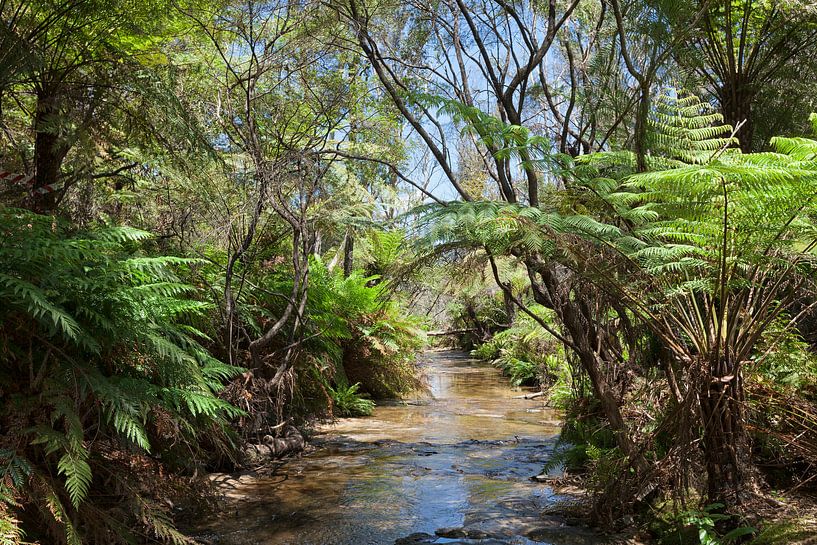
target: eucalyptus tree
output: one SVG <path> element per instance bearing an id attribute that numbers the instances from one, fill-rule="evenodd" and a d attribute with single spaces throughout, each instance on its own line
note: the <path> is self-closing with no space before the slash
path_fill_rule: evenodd
<path id="1" fill-rule="evenodd" d="M 530 91 L 550 114 L 543 122 L 539 131 L 552 136 L 559 152 L 575 156 L 609 148 L 630 146 L 633 134 L 632 120 L 638 101 L 638 88 L 627 72 L 620 69 L 621 60 L 616 39 L 617 26 L 607 1 L 580 3 L 573 17 L 557 40 L 558 50 L 551 60 L 540 64 L 537 72 L 538 76 Z"/>
<path id="2" fill-rule="evenodd" d="M 309 312 L 310 272 L 315 260 L 327 255 L 346 256 L 344 270 L 352 274 L 354 235 L 393 202 L 394 171 L 391 165 L 401 160 L 400 125 L 371 87 L 359 52 L 349 51 L 337 39 L 339 23 L 320 1 L 305 3 L 243 0 L 185 8 L 184 15 L 194 22 L 204 39 L 188 38 L 196 63 L 192 103 L 197 104 L 199 121 L 211 141 L 219 166 L 213 170 L 220 191 L 212 191 L 212 209 L 203 211 L 207 243 L 199 246 L 204 254 L 213 246 L 220 250 L 209 258 L 220 270 L 212 286 L 219 308 L 223 309 L 219 326 L 226 359 L 246 364 L 259 402 L 257 414 L 276 411 L 278 420 L 302 365 L 314 363 L 305 352 L 314 334 Z"/>
<path id="3" fill-rule="evenodd" d="M 309 212 L 328 167 L 316 153 L 325 147 L 340 122 L 337 115 L 342 98 L 340 87 L 320 88 L 320 78 L 325 76 L 325 49 L 309 47 L 317 5 L 298 6 L 287 2 L 273 3 L 250 1 L 207 6 L 185 12 L 209 38 L 204 44 L 205 74 L 210 83 L 208 120 L 228 166 L 228 176 L 243 189 L 234 209 L 224 201 L 228 224 L 227 260 L 224 275 L 225 326 L 229 359 L 233 360 L 236 343 L 247 335 L 237 317 L 235 283 L 237 266 L 249 260 L 260 231 L 278 223 L 291 238 L 292 287 L 290 293 L 280 295 L 286 303 L 280 315 L 249 341 L 248 347 L 258 373 L 266 375 L 276 384 L 282 380 L 296 346 L 292 346 L 283 353 L 283 364 L 271 373 L 265 372 L 264 360 L 272 341 L 290 324 L 293 338 L 298 335 L 305 306 L 308 282 L 308 260 L 314 244 Z M 238 294 L 243 288 L 244 275 L 239 275 Z M 315 63 L 312 54 L 320 59 Z"/>

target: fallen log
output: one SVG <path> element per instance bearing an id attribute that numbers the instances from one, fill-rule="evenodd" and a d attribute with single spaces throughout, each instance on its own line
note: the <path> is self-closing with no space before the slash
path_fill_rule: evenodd
<path id="1" fill-rule="evenodd" d="M 538 392 L 530 393 L 518 396 L 514 396 L 514 399 L 534 399 L 546 395 L 546 392 L 540 392 L 542 391 Z"/>
<path id="2" fill-rule="evenodd" d="M 479 328 L 473 327 L 471 328 L 466 328 L 443 331 L 435 331 L 427 332 L 426 335 L 434 337 L 438 336 L 455 335 L 472 332 L 477 332 L 481 331 Z M 496 324 L 496 327 L 506 329 L 511 326 L 508 324 Z"/>

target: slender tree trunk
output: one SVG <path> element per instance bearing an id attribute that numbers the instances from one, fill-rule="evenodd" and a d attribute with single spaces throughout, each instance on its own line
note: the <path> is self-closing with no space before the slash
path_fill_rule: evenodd
<path id="1" fill-rule="evenodd" d="M 609 353 L 602 347 L 615 345 L 614 340 L 605 338 L 613 334 L 608 329 L 593 327 L 594 316 L 588 316 L 577 301 L 572 300 L 565 287 L 567 282 L 548 268 L 547 264 L 527 262 L 535 302 L 554 310 L 574 346 L 572 348 L 589 380 L 595 395 L 599 401 L 604 415 L 613 431 L 619 449 L 630 459 L 637 470 L 646 468 L 646 462 L 637 451 L 630 435 L 630 431 L 621 413 L 619 401 L 605 375 L 605 367 L 613 363 Z"/>
<path id="2" fill-rule="evenodd" d="M 322 247 L 322 235 L 320 231 L 315 232 L 315 240 L 314 244 L 313 255 L 317 258 L 321 257 Z"/>
<path id="3" fill-rule="evenodd" d="M 503 290 L 503 300 L 505 309 L 506 317 L 506 322 L 510 328 L 515 321 L 516 315 L 516 307 L 512 299 L 511 294 Z"/>
<path id="4" fill-rule="evenodd" d="M 354 259 L 354 235 L 350 232 L 345 239 L 343 261 L 343 271 L 344 277 L 348 278 L 353 273 Z"/>
<path id="5" fill-rule="evenodd" d="M 639 92 L 640 96 L 636 116 L 636 122 L 634 132 L 634 149 L 636 156 L 637 168 L 638 172 L 645 172 L 648 167 L 646 162 L 647 152 L 648 123 L 650 113 L 651 97 L 650 92 L 651 82 L 646 81 L 641 83 Z"/>
<path id="6" fill-rule="evenodd" d="M 607 331 L 589 327 L 587 317 L 582 314 L 576 303 L 565 301 L 555 311 L 564 325 L 565 329 L 576 346 L 576 355 L 589 379 L 595 395 L 599 401 L 603 412 L 613 432 L 619 449 L 636 465 L 637 469 L 642 469 L 644 464 L 641 456 L 637 451 L 630 435 L 630 431 L 624 419 L 620 409 L 620 404 L 605 374 L 605 369 L 611 362 L 605 360 L 604 355 L 594 347 L 601 346 L 608 342 L 598 336 L 608 335 Z"/>

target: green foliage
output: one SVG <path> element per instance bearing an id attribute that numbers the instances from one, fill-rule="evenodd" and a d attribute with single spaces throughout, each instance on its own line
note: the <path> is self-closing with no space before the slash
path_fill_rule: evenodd
<path id="1" fill-rule="evenodd" d="M 520 314 L 510 328 L 496 334 L 489 340 L 472 351 L 472 355 L 481 359 L 490 360 L 508 376 L 514 386 L 529 385 L 539 385 L 550 388 L 552 397 L 559 398 L 568 386 L 569 376 L 561 344 L 526 314 Z M 549 322 L 553 322 L 552 313 L 538 305 L 530 305 L 531 310 L 544 318 Z"/>
<path id="2" fill-rule="evenodd" d="M 584 398 L 572 398 L 566 406 L 566 420 L 553 455 L 545 467 L 545 471 L 561 468 L 570 473 L 584 473 L 592 476 L 589 485 L 595 484 L 603 487 L 611 472 L 620 470 L 621 454 L 616 450 L 614 438 L 610 430 L 602 420 L 598 418 L 597 407 L 593 400 Z M 611 471 L 604 466 L 613 467 Z"/>
<path id="3" fill-rule="evenodd" d="M 200 433 L 223 433 L 227 419 L 241 412 L 216 397 L 222 381 L 241 371 L 217 361 L 198 343 L 207 337 L 194 326 L 209 306 L 182 298 L 195 294 L 195 288 L 181 281 L 174 269 L 196 266 L 195 260 L 142 255 L 141 246 L 149 234 L 125 227 L 107 227 L 81 233 L 53 218 L 9 208 L 0 208 L 0 228 L 4 241 L 0 254 L 0 336 L 3 402 L 1 498 L 6 526 L 17 527 L 11 515 L 17 507 L 35 507 L 43 518 L 34 536 L 56 543 L 80 543 L 80 531 L 108 535 L 111 543 L 125 540 L 119 529 L 141 525 L 165 542 L 181 543 L 168 519 L 163 522 L 159 515 L 134 518 L 133 513 L 108 511 L 96 497 L 104 497 L 108 486 L 127 504 L 148 502 L 129 481 L 146 477 L 138 471 L 132 475 L 111 469 L 123 458 L 157 455 L 172 465 L 175 450 L 186 449 L 188 463 L 194 463 Z"/>
<path id="4" fill-rule="evenodd" d="M 702 102 L 697 96 L 677 91 L 663 94 L 655 101 L 650 121 L 650 130 L 648 134 L 648 144 L 657 161 L 664 159 L 674 160 L 674 166 L 708 163 L 718 151 L 739 143 L 735 136 L 728 136 L 732 129 L 729 125 L 724 124 L 723 117 L 710 104 Z"/>
<path id="5" fill-rule="evenodd" d="M 486 253 L 476 250 L 458 254 L 454 263 L 439 266 L 436 274 L 440 275 L 434 290 L 434 302 L 438 304 L 435 314 L 436 329 L 457 332 L 438 339 L 438 342 L 452 343 L 458 347 L 467 350 L 477 349 L 494 335 L 507 328 L 513 319 L 512 308 L 510 313 L 502 292 L 496 287 L 491 275 Z M 512 261 L 502 258 L 497 261 L 499 269 L 514 280 L 521 276 L 522 272 Z M 493 359 L 497 355 L 493 355 L 487 359 Z"/>
<path id="6" fill-rule="evenodd" d="M 311 329 L 322 334 L 307 344 L 315 354 L 324 354 L 335 367 L 341 366 L 350 381 L 359 382 L 362 389 L 377 398 L 393 397 L 417 387 L 414 360 L 416 352 L 425 345 L 425 336 L 418 319 L 409 315 L 393 297 L 388 282 L 383 282 L 377 277 L 365 277 L 360 270 L 345 278 L 339 271 L 329 271 L 323 263 L 317 260 L 312 263 L 308 317 Z"/>
<path id="7" fill-rule="evenodd" d="M 794 520 L 788 520 L 786 521 L 769 523 L 764 526 L 751 541 L 751 545 L 787 545 L 805 540 L 813 536 L 813 531 L 803 525 L 802 521 Z"/>
<path id="8" fill-rule="evenodd" d="M 501 160 L 515 158 L 520 159 L 522 165 L 543 169 L 547 166 L 558 164 L 557 158 L 550 152 L 551 143 L 548 138 L 535 134 L 527 127 L 505 123 L 493 115 L 487 114 L 477 107 L 464 104 L 460 101 L 427 94 L 419 94 L 411 97 L 424 107 L 436 107 L 440 113 L 449 116 L 461 129 L 462 133 L 471 135 L 489 150 L 494 158 Z"/>
<path id="9" fill-rule="evenodd" d="M 381 230 L 372 230 L 365 239 L 369 248 L 368 254 L 361 260 L 365 262 L 365 269 L 369 275 L 384 275 L 405 267 L 408 260 L 406 238 L 405 232 L 398 230 L 385 231 Z"/>
<path id="10" fill-rule="evenodd" d="M 788 327 L 787 322 L 791 319 L 784 316 L 772 323 L 765 331 L 758 344 L 756 357 L 757 363 L 753 370 L 765 379 L 782 388 L 802 392 L 807 392 L 817 384 L 817 358 L 809 344 L 804 341 L 798 331 Z"/>
<path id="11" fill-rule="evenodd" d="M 333 403 L 332 410 L 334 415 L 345 417 L 353 417 L 370 416 L 376 404 L 357 392 L 361 383 L 356 383 L 350 386 L 341 382 L 334 388 L 330 386 L 328 389 Z"/>
<path id="12" fill-rule="evenodd" d="M 817 396 L 817 362 L 811 346 L 803 340 L 798 331 L 788 326 L 789 316 L 782 316 L 772 323 L 759 340 L 754 358 L 747 370 L 749 385 L 747 411 L 756 459 L 765 470 L 765 478 L 772 486 L 779 487 L 791 486 L 805 477 L 801 469 L 817 458 L 817 411 L 814 406 Z"/>
<path id="13" fill-rule="evenodd" d="M 664 527 L 657 529 L 661 536 L 658 542 L 662 545 L 689 545 L 693 543 L 700 545 L 728 545 L 742 542 L 746 536 L 756 534 L 757 529 L 746 526 L 739 526 L 723 533 L 719 532 L 717 528 L 721 526 L 726 522 L 730 521 L 735 517 L 721 513 L 724 505 L 716 503 L 705 506 L 700 509 L 691 509 L 672 514 L 664 520 Z"/>

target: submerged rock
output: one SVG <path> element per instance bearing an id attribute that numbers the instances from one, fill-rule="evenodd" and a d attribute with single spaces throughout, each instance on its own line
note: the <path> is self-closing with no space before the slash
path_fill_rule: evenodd
<path id="1" fill-rule="evenodd" d="M 435 532 L 436 536 L 447 538 L 462 538 L 474 540 L 483 540 L 491 537 L 488 533 L 481 530 L 464 528 L 464 527 L 439 528 Z"/>
<path id="2" fill-rule="evenodd" d="M 572 526 L 563 518 L 556 516 L 551 516 L 543 519 L 540 526 L 527 532 L 526 537 L 533 541 L 552 543 L 560 545 L 595 545 L 608 542 L 597 533 L 587 528 L 578 526 Z"/>
<path id="3" fill-rule="evenodd" d="M 439 538 L 446 538 L 445 545 L 509 545 L 510 542 L 489 537 L 487 533 L 477 530 L 472 530 L 464 528 L 442 528 L 435 531 L 436 535 L 418 532 L 396 540 L 393 545 L 414 545 L 433 544 L 438 543 Z M 462 539 L 462 541 L 450 541 L 450 539 Z"/>
<path id="4" fill-rule="evenodd" d="M 395 540 L 394 545 L 411 545 L 428 544 L 436 542 L 436 536 L 427 533 L 417 532 L 418 533 L 413 533 L 408 536 Z"/>

